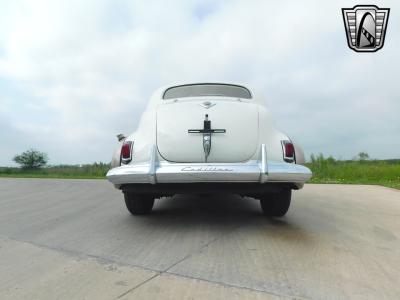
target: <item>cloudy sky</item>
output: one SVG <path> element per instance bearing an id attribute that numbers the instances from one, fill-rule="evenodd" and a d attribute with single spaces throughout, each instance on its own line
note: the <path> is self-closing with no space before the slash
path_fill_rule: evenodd
<path id="1" fill-rule="evenodd" d="M 193 0 L 172 1 L 84 0 L 34 0 L 30 1 L 0 0 L 0 165 L 12 165 L 12 156 L 29 148 L 35 148 L 48 153 L 51 163 L 87 163 L 97 161 L 109 161 L 118 133 L 130 133 L 134 131 L 151 92 L 158 87 L 173 82 L 214 81 L 232 81 L 248 84 L 264 94 L 268 105 L 274 116 L 277 127 L 302 143 L 308 157 L 311 153 L 321 153 L 339 158 L 351 158 L 361 151 L 366 151 L 374 158 L 400 158 L 400 3 L 396 1 L 378 1 L 366 3 L 392 8 L 384 48 L 376 53 L 356 53 L 348 48 L 340 8 L 356 5 L 360 1 L 279 1 L 251 0 L 223 1 Z"/>

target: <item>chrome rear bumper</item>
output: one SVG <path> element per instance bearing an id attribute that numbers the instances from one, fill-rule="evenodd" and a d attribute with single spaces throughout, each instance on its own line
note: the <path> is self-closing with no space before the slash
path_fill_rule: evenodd
<path id="1" fill-rule="evenodd" d="M 262 144 L 261 151 L 260 160 L 253 160 L 243 163 L 182 163 L 158 162 L 156 158 L 157 156 L 157 148 L 153 146 L 151 157 L 149 162 L 145 163 L 130 164 L 111 169 L 107 174 L 107 179 L 117 187 L 127 184 L 186 183 L 198 183 L 207 182 L 214 183 L 219 182 L 232 183 L 236 182 L 249 183 L 276 183 L 280 182 L 293 183 L 300 188 L 313 175 L 307 167 L 300 165 L 282 162 L 268 161 L 266 154 L 266 147 Z"/>

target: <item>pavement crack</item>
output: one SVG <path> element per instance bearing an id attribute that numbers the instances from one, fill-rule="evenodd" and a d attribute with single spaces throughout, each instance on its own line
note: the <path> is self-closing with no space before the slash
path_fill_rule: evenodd
<path id="1" fill-rule="evenodd" d="M 200 252 L 211 244 L 218 240 L 222 237 L 222 235 L 213 239 L 191 253 L 188 254 L 181 259 L 177 261 L 171 265 L 167 268 L 162 271 L 161 273 L 165 273 L 169 271 L 170 269 L 184 261 L 190 258 L 194 255 Z"/>
<path id="2" fill-rule="evenodd" d="M 114 299 L 120 299 L 126 295 L 130 293 L 136 289 L 150 281 L 155 278 L 159 276 L 160 276 L 161 273 L 157 273 L 159 274 L 156 274 L 147 279 L 142 282 L 138 284 L 132 288 L 121 294 Z"/>
<path id="3" fill-rule="evenodd" d="M 250 287 L 240 285 L 230 284 L 222 281 L 218 281 L 206 279 L 198 277 L 179 274 L 179 273 L 170 272 L 166 272 L 166 274 L 177 277 L 200 281 L 217 285 L 223 286 L 228 288 L 232 288 L 244 290 L 266 294 L 275 296 L 279 297 L 283 297 L 293 299 L 299 299 L 304 300 L 309 298 L 306 298 L 294 295 L 276 293 L 269 290 Z"/>
<path id="4" fill-rule="evenodd" d="M 13 238 L 0 234 L 0 239 L 9 240 L 29 244 L 42 249 L 58 252 L 71 257 L 75 257 L 77 259 L 94 259 L 100 263 L 109 263 L 139 269 L 146 270 L 154 273 L 152 276 L 129 289 L 115 298 L 113 299 L 120 299 L 134 291 L 152 280 L 165 274 L 171 276 L 201 281 L 232 288 L 234 288 L 263 293 L 276 296 L 287 297 L 294 299 L 307 299 L 307 298 L 291 295 L 292 296 L 277 293 L 267 290 L 231 284 L 221 281 L 217 281 L 185 275 L 177 273 L 171 272 L 170 269 L 200 252 L 211 244 L 219 240 L 224 235 L 221 235 L 211 240 L 199 248 L 163 270 L 157 270 L 142 266 L 124 263 L 95 255 L 88 254 L 77 251 L 69 250 L 59 247 L 51 247 L 46 245 L 35 243 L 31 241 Z M 238 228 L 234 228 L 229 234 L 230 234 Z"/>
<path id="5" fill-rule="evenodd" d="M 141 286 L 145 284 L 155 278 L 158 277 L 163 274 L 168 274 L 179 277 L 179 275 L 167 272 L 176 265 L 184 261 L 189 258 L 193 255 L 199 252 L 203 249 L 207 247 L 212 243 L 218 240 L 222 236 L 218 236 L 210 241 L 206 243 L 206 244 L 199 248 L 195 251 L 185 256 L 181 259 L 177 261 L 165 269 L 161 271 L 144 281 L 130 289 L 125 292 L 114 299 L 120 299 L 126 295 L 132 292 Z"/>
<path id="6" fill-rule="evenodd" d="M 161 270 L 130 263 L 124 262 L 101 256 L 93 254 L 89 254 L 84 252 L 68 249 L 61 247 L 55 247 L 44 244 L 34 242 L 30 240 L 21 239 L 5 236 L 0 234 L 0 239 L 6 239 L 17 242 L 29 244 L 39 248 L 57 252 L 65 255 L 79 260 L 84 259 L 92 259 L 96 261 L 101 264 L 114 264 L 119 266 L 123 266 L 140 269 L 156 273 L 159 273 L 163 271 Z"/>
<path id="7" fill-rule="evenodd" d="M 166 268 L 166 269 L 159 271 L 154 275 L 146 280 L 137 285 L 120 295 L 116 298 L 114 299 L 120 299 L 126 295 L 132 292 L 141 286 L 145 284 L 155 278 L 160 276 L 164 274 L 166 274 L 179 277 L 188 278 L 190 279 L 190 277 L 184 276 L 170 272 L 167 272 L 175 266 L 186 260 L 190 258 L 194 255 L 200 252 L 211 244 L 215 242 L 220 239 L 223 235 L 222 234 L 209 241 L 205 244 L 191 253 L 190 253 Z M 236 230 L 237 229 L 235 226 L 229 234 Z M 220 284 L 222 283 L 214 282 L 212 283 L 216 284 Z M 201 280 L 203 279 L 191 278 L 194 279 Z M 206 281 L 207 283 L 207 280 L 202 280 Z M 247 289 L 250 290 L 252 289 Z"/>

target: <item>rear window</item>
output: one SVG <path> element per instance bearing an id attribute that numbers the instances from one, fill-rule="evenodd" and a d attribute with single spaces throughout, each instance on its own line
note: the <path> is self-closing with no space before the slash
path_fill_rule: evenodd
<path id="1" fill-rule="evenodd" d="M 240 98 L 251 99 L 251 94 L 249 90 L 241 86 L 234 85 L 220 84 L 196 84 L 192 85 L 184 85 L 180 86 L 172 87 L 168 89 L 164 92 L 163 99 L 168 99 L 188 97 L 213 96 L 231 97 Z"/>

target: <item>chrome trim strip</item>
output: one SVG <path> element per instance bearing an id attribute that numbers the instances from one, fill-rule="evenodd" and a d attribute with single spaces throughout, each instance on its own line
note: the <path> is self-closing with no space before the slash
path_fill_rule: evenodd
<path id="1" fill-rule="evenodd" d="M 149 177 L 149 182 L 152 184 L 156 184 L 157 182 L 156 176 L 157 162 L 157 149 L 156 145 L 153 145 L 152 149 L 151 147 L 149 166 L 149 173 L 148 171 Z"/>
<path id="2" fill-rule="evenodd" d="M 260 176 L 260 183 L 264 183 L 267 182 L 268 178 L 268 170 L 267 157 L 266 146 L 267 145 L 263 144 L 261 146 L 261 158 L 260 167 L 261 171 Z"/>

